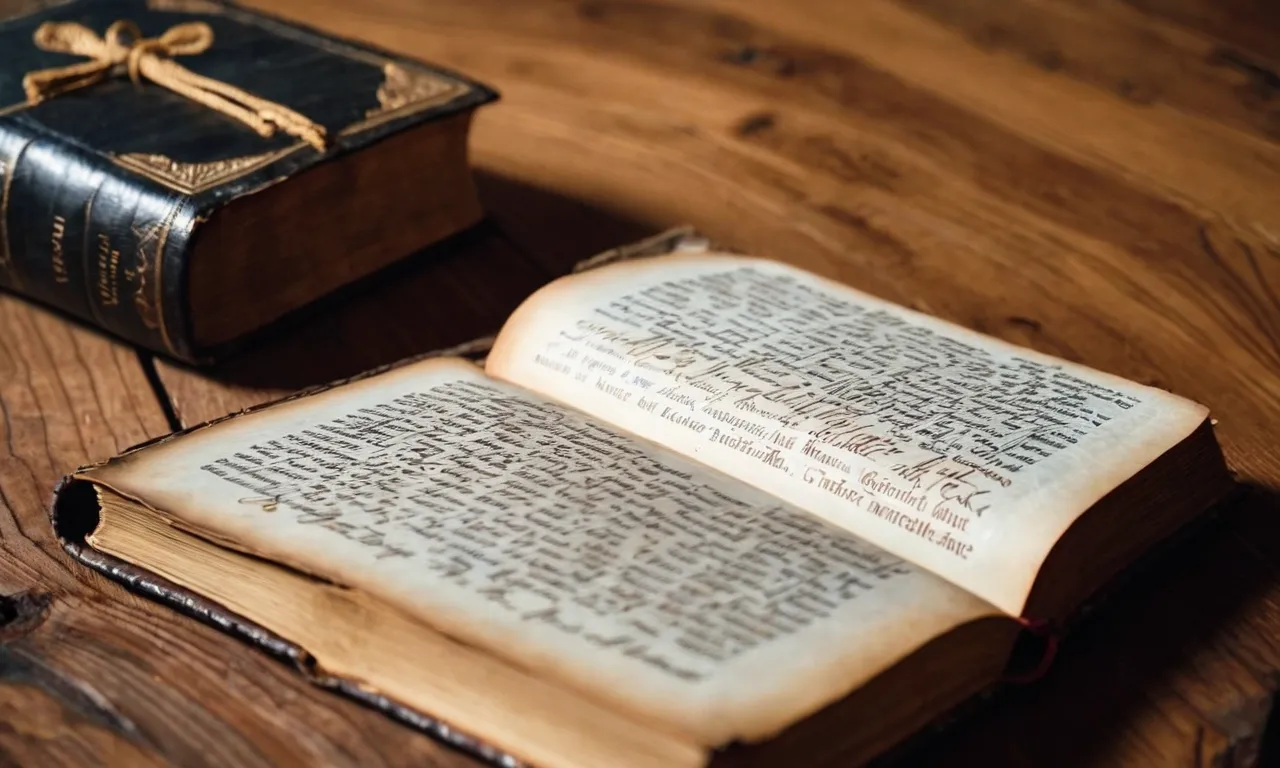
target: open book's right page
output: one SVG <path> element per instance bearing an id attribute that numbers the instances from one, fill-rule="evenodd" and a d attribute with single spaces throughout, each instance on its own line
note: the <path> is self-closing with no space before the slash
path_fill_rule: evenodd
<path id="1" fill-rule="evenodd" d="M 721 254 L 689 254 L 622 263 L 557 281 L 533 296 L 507 322 L 486 365 L 489 373 L 566 403 L 696 459 L 789 501 L 939 574 L 1015 615 L 1020 614 L 1043 559 L 1070 524 L 1100 498 L 1192 432 L 1206 418 L 1206 409 L 1183 398 L 997 340 L 881 300 L 778 262 Z"/>

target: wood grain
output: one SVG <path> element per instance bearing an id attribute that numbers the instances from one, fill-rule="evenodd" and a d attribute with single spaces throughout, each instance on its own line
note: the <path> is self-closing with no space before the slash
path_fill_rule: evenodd
<path id="1" fill-rule="evenodd" d="M 1280 408 L 1280 12 L 1266 0 L 796 0 L 436 0 L 432 1 L 253 0 L 268 11 L 458 68 L 497 86 L 505 98 L 477 118 L 472 150 L 492 224 L 469 239 L 442 247 L 393 280 L 366 290 L 209 374 L 156 363 L 175 413 L 184 424 L 198 422 L 290 390 L 493 330 L 521 296 L 580 257 L 666 226 L 687 221 L 735 247 L 792 262 L 981 331 L 1197 399 L 1211 406 L 1230 463 L 1249 488 L 1244 501 L 1164 563 L 1135 579 L 1070 640 L 1046 681 L 1005 695 L 943 735 L 915 745 L 908 761 L 1021 765 L 1250 765 L 1258 763 L 1280 667 L 1280 451 L 1275 440 Z M 280 733 L 277 757 L 308 748 Z"/>
<path id="2" fill-rule="evenodd" d="M 131 594 L 71 560 L 53 538 L 45 507 L 55 481 L 78 465 L 107 457 L 169 428 L 136 352 L 13 298 L 0 295 L 0 576 L 0 764 L 85 766 L 102 765 L 266 766 L 297 763 L 333 765 L 462 765 L 465 759 L 427 738 L 362 707 L 314 688 L 290 669 L 205 626 Z"/>

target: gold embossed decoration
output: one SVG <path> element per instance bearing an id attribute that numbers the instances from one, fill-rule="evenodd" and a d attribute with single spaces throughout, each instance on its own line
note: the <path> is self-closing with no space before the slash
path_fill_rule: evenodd
<path id="1" fill-rule="evenodd" d="M 178 13 L 214 15 L 223 13 L 225 9 L 223 5 L 212 0 L 147 0 L 147 8 L 154 11 Z"/>
<path id="2" fill-rule="evenodd" d="M 384 74 L 384 81 L 378 89 L 376 94 L 380 107 L 368 111 L 366 116 L 370 118 L 429 100 L 450 89 L 450 84 L 430 73 L 411 70 L 394 63 L 386 63 L 383 68 Z"/>
<path id="3" fill-rule="evenodd" d="M 379 106 L 368 110 L 364 119 L 343 129 L 340 135 L 349 135 L 449 100 L 466 89 L 462 84 L 442 77 L 434 72 L 406 67 L 394 62 L 385 62 L 382 66 L 384 78 L 376 93 Z"/>
<path id="4" fill-rule="evenodd" d="M 296 147 L 279 151 L 202 163 L 187 163 L 176 161 L 162 154 L 131 153 L 112 157 L 117 164 L 146 176 L 184 194 L 194 195 L 213 187 L 226 180 L 240 176 L 262 167 L 293 151 Z"/>

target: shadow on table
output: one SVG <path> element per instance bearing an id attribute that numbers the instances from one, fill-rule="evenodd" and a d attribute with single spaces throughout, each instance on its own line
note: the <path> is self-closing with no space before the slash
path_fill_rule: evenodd
<path id="1" fill-rule="evenodd" d="M 523 299 L 554 277 L 567 273 L 576 261 L 652 233 L 659 227 L 639 224 L 554 193 L 495 175 L 480 172 L 477 177 L 488 218 L 476 228 L 436 245 L 375 276 L 274 325 L 222 364 L 200 374 L 232 385 L 270 390 L 294 390 L 339 379 L 414 355 L 451 346 L 494 333 Z"/>
<path id="2" fill-rule="evenodd" d="M 1265 604 L 1275 600 L 1280 573 L 1280 493 L 1276 489 L 1245 484 L 1238 498 L 1108 591 L 1105 596 L 1069 633 L 1048 675 L 1029 686 L 1007 686 L 935 735 L 923 735 L 876 767 L 916 765 L 1081 766 L 1126 754 L 1132 764 L 1148 760 L 1162 747 L 1186 746 L 1186 754 L 1162 754 L 1166 764 L 1270 765 L 1256 758 L 1280 759 L 1280 716 L 1272 709 L 1278 680 L 1273 659 L 1280 620 Z M 1144 723 L 1145 743 L 1124 744 L 1139 719 Z M 1153 737 L 1163 720 L 1171 736 L 1165 742 Z M 1221 693 L 1235 689 L 1236 699 L 1209 698 L 1209 691 Z"/>

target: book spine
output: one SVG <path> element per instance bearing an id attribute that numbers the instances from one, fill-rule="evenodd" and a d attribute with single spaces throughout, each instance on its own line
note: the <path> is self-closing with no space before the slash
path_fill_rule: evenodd
<path id="1" fill-rule="evenodd" d="M 191 200 L 117 166 L 110 158 L 86 149 L 18 115 L 0 117 L 0 287 L 66 313 L 142 347 L 185 360 L 192 360 L 185 290 L 186 253 L 197 218 Z"/>

